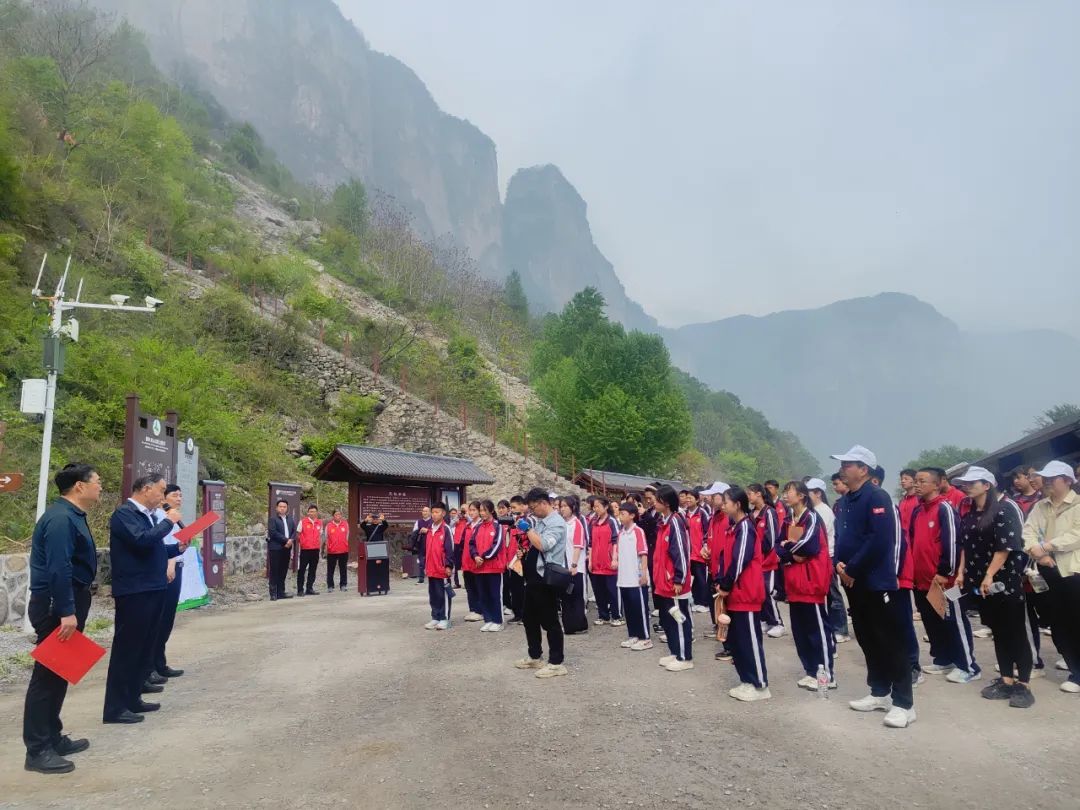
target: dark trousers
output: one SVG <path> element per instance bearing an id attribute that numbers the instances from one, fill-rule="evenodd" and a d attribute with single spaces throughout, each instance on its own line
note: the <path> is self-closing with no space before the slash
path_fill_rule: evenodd
<path id="1" fill-rule="evenodd" d="M 453 557 L 454 561 L 453 578 L 454 587 L 458 588 L 462 587 L 460 579 L 464 550 L 464 543 L 454 546 L 454 553 Z"/>
<path id="2" fill-rule="evenodd" d="M 268 581 L 269 593 L 271 597 L 281 597 L 285 595 L 285 582 L 290 560 L 291 549 L 270 547 L 268 552 L 269 560 L 269 572 Z"/>
<path id="3" fill-rule="evenodd" d="M 921 651 L 914 623 L 914 613 L 912 593 L 911 589 L 902 588 L 899 592 L 899 597 L 904 615 L 904 625 L 907 653 L 912 673 L 921 672 L 920 657 Z"/>
<path id="4" fill-rule="evenodd" d="M 166 653 L 166 646 L 174 626 L 182 583 L 183 565 L 178 563 L 175 570 L 175 579 L 167 585 L 162 607 L 162 611 L 153 645 L 150 670 L 145 674 L 149 676 L 151 670 L 160 672 L 168 667 Z"/>
<path id="5" fill-rule="evenodd" d="M 708 562 L 690 561 L 690 567 L 692 578 L 691 588 L 692 598 L 695 605 L 708 606 L 712 601 Z"/>
<path id="6" fill-rule="evenodd" d="M 114 635 L 107 676 L 103 714 L 103 719 L 112 719 L 126 710 L 132 711 L 141 704 L 141 689 L 151 658 L 153 641 L 160 617 L 165 594 L 165 589 L 113 597 L 115 604 Z"/>
<path id="7" fill-rule="evenodd" d="M 1049 585 L 1050 600 L 1046 600 L 1049 605 L 1050 625 L 1054 643 L 1069 669 L 1069 680 L 1080 683 L 1080 617 L 1080 574 L 1063 577 L 1058 569 L 1041 566 L 1037 568 Z"/>
<path id="8" fill-rule="evenodd" d="M 911 669 L 907 650 L 903 641 L 905 637 L 905 612 L 902 602 L 908 596 L 906 591 L 871 591 L 856 587 L 847 589 L 853 629 L 866 661 L 867 671 L 867 683 L 874 697 L 891 696 L 894 705 L 907 710 L 913 707 L 913 699 Z"/>
<path id="9" fill-rule="evenodd" d="M 1032 591 L 1025 591 L 1024 594 L 1026 611 L 1028 619 L 1028 639 L 1032 652 L 1034 669 L 1044 669 L 1044 662 L 1041 656 L 1041 640 L 1039 612 L 1035 604 L 1036 597 L 1040 597 L 1044 594 L 1037 594 Z"/>
<path id="10" fill-rule="evenodd" d="M 796 602 L 792 601 L 789 605 L 790 628 L 800 662 L 806 675 L 817 677 L 818 666 L 824 666 L 830 682 L 834 680 L 833 665 L 833 654 L 835 650 L 835 640 L 825 604 Z"/>
<path id="11" fill-rule="evenodd" d="M 504 573 L 504 604 L 510 608 L 513 614 L 513 619 L 521 620 L 523 616 L 525 596 L 525 578 L 509 570 Z M 501 614 L 497 622 L 502 623 Z"/>
<path id="12" fill-rule="evenodd" d="M 770 627 L 784 625 L 777 603 L 777 598 L 779 594 L 778 587 L 780 580 L 780 571 L 767 571 L 763 573 L 766 596 L 759 617 Z"/>
<path id="13" fill-rule="evenodd" d="M 621 618 L 621 601 L 617 581 L 617 574 L 602 574 L 590 573 L 590 578 L 596 600 L 599 618 L 606 621 Z"/>
<path id="14" fill-rule="evenodd" d="M 1025 603 L 1021 600 L 1007 598 L 999 594 L 978 599 L 980 619 L 984 625 L 992 630 L 995 653 L 1001 675 L 1007 677 L 1016 677 L 1025 684 L 1030 680 L 1033 662 Z"/>
<path id="15" fill-rule="evenodd" d="M 347 552 L 328 554 L 326 558 L 327 564 L 327 588 L 331 590 L 334 586 L 334 578 L 335 566 L 338 570 L 338 580 L 340 589 L 344 590 L 347 585 L 347 564 L 349 555 Z"/>
<path id="16" fill-rule="evenodd" d="M 301 549 L 299 553 L 299 560 L 296 579 L 297 593 L 312 592 L 316 576 L 320 553 L 320 549 Z"/>
<path id="17" fill-rule="evenodd" d="M 67 681 L 39 663 L 35 662 L 24 701 L 23 738 L 28 756 L 35 756 L 60 742 L 63 727 L 60 716 L 68 686 Z M 60 616 L 52 613 L 50 597 L 46 594 L 32 594 L 27 609 L 28 616 L 39 644 L 60 625 Z M 77 628 L 83 630 L 91 602 L 90 587 L 73 583 L 73 590 Z"/>
<path id="18" fill-rule="evenodd" d="M 847 611 L 838 575 L 833 574 L 828 596 L 828 611 L 834 634 L 849 635 Z"/>
<path id="19" fill-rule="evenodd" d="M 643 640 L 650 639 L 649 605 L 648 586 L 639 586 L 637 587 L 621 587 L 620 590 L 627 626 L 628 637 Z"/>
<path id="20" fill-rule="evenodd" d="M 693 636 L 693 621 L 689 599 L 675 599 L 668 597 L 656 596 L 659 603 L 659 616 L 661 626 L 667 638 L 667 642 L 670 653 L 680 660 L 692 660 Z M 685 620 L 680 624 L 670 613 L 671 608 L 677 605 Z"/>
<path id="21" fill-rule="evenodd" d="M 524 591 L 524 603 L 523 620 L 528 646 L 529 658 L 538 659 L 543 656 L 542 631 L 546 631 L 548 645 L 548 663 L 554 665 L 562 664 L 564 660 L 564 638 L 559 615 L 559 595 L 555 590 L 539 582 L 526 584 Z"/>
<path id="22" fill-rule="evenodd" d="M 588 631 L 588 620 L 586 612 L 585 591 L 585 576 L 582 572 L 571 576 L 573 587 L 571 592 L 560 594 L 562 621 L 565 635 L 584 632 Z"/>
<path id="23" fill-rule="evenodd" d="M 476 579 L 476 574 L 470 571 L 463 571 L 462 575 L 464 582 L 464 587 L 466 592 L 468 608 L 469 612 L 482 615 L 483 613 L 479 590 Z"/>
<path id="24" fill-rule="evenodd" d="M 768 687 L 768 680 L 760 618 L 758 612 L 744 611 L 728 611 L 731 621 L 725 646 L 732 653 L 732 661 L 742 683 L 749 683 L 758 688 Z"/>
<path id="25" fill-rule="evenodd" d="M 927 595 L 928 591 L 916 588 L 914 592 L 915 602 L 931 645 L 931 654 L 936 665 L 952 665 L 964 670 L 978 673 L 980 669 L 975 661 L 972 633 L 969 619 L 961 603 L 948 603 L 946 617 L 940 617 L 930 604 Z"/>
<path id="26" fill-rule="evenodd" d="M 448 580 L 444 578 L 428 577 L 428 585 L 429 601 L 432 619 L 438 621 L 450 621 L 452 599 L 451 592 L 448 587 Z"/>
<path id="27" fill-rule="evenodd" d="M 503 624 L 502 581 L 504 576 L 497 573 L 475 573 L 475 578 L 481 609 L 480 611 L 486 623 Z"/>

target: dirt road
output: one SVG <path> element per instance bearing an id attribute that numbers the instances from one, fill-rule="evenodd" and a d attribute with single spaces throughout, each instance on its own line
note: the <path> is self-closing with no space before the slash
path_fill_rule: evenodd
<path id="1" fill-rule="evenodd" d="M 161 710 L 136 727 L 100 725 L 105 661 L 69 695 L 64 714 L 67 731 L 93 741 L 71 775 L 47 777 L 23 772 L 20 735 L 22 689 L 14 685 L 0 695 L 0 806 L 21 808 L 384 807 L 654 807 L 883 808 L 1075 808 L 1080 794 L 1078 699 L 1057 691 L 1060 672 L 1034 682 L 1038 705 L 1025 712 L 980 699 L 977 685 L 959 686 L 934 678 L 915 692 L 919 721 L 905 732 L 882 728 L 880 714 L 854 714 L 845 703 L 866 693 L 857 645 L 841 645 L 839 689 L 827 702 L 793 686 L 800 674 L 790 637 L 767 642 L 773 701 L 744 705 L 727 698 L 734 668 L 712 661 L 713 644 L 695 642 L 700 659 L 694 672 L 669 674 L 654 664 L 661 651 L 633 653 L 621 649 L 622 628 L 595 628 L 586 636 L 567 639 L 570 676 L 543 682 L 510 666 L 523 652 L 523 630 L 483 635 L 473 623 L 442 633 L 425 631 L 426 595 L 414 583 L 396 584 L 390 597 L 363 599 L 351 593 L 246 605 L 226 612 L 180 614 L 169 658 L 188 672 L 167 687 Z M 992 669 L 989 642 L 979 642 L 978 655 Z"/>

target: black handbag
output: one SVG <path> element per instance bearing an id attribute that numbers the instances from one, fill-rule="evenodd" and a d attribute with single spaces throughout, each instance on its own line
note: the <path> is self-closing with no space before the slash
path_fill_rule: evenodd
<path id="1" fill-rule="evenodd" d="M 564 566 L 556 563 L 548 562 L 545 554 L 544 561 L 544 574 L 543 579 L 545 586 L 553 589 L 561 593 L 571 594 L 573 590 L 573 580 L 570 571 Z"/>

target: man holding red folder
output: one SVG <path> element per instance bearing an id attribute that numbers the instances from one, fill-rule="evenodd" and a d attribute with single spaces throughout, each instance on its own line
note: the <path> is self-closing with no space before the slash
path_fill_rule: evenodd
<path id="1" fill-rule="evenodd" d="M 91 602 L 90 587 L 96 575 L 97 553 L 86 518 L 86 511 L 98 502 L 101 492 L 99 475 L 90 465 L 73 463 L 65 467 L 53 478 L 61 497 L 48 508 L 35 526 L 30 555 L 30 599 L 26 610 L 40 643 L 59 628 L 59 640 L 64 643 L 78 630 L 83 630 Z M 27 690 L 24 708 L 23 738 L 26 749 L 25 770 L 43 773 L 67 773 L 74 769 L 74 763 L 63 757 L 88 749 L 89 741 L 85 739 L 74 740 L 62 734 L 60 715 L 68 685 L 66 680 L 41 664 L 36 662 Z"/>

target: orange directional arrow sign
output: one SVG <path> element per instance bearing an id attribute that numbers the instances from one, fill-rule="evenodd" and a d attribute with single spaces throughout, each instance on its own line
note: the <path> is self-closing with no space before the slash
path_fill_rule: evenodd
<path id="1" fill-rule="evenodd" d="M 22 473 L 0 473 L 0 492 L 13 492 L 19 490 L 23 483 L 24 478 Z"/>

